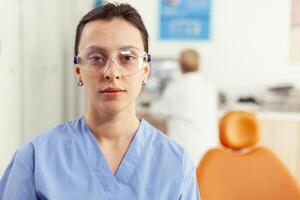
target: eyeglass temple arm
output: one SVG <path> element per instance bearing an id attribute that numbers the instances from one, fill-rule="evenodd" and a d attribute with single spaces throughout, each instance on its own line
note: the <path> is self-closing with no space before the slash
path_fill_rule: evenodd
<path id="1" fill-rule="evenodd" d="M 80 62 L 80 60 L 79 56 L 75 56 L 73 60 L 74 65 L 75 64 L 79 64 Z"/>
<path id="2" fill-rule="evenodd" d="M 146 54 L 144 58 L 145 61 L 147 62 L 151 62 L 151 55 L 147 53 Z"/>

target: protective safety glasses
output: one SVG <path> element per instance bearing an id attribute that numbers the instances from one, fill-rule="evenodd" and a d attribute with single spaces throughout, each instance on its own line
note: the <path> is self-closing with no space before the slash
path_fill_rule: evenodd
<path id="1" fill-rule="evenodd" d="M 149 63 L 151 60 L 151 55 L 140 49 L 131 46 L 127 47 L 123 47 L 119 49 L 108 50 L 104 48 L 97 46 L 92 46 L 88 48 L 79 52 L 77 56 L 75 56 L 74 60 L 74 64 L 78 65 L 82 71 L 92 74 L 97 75 L 104 75 L 107 71 L 110 65 L 110 61 L 114 63 L 117 69 L 122 76 L 128 76 L 138 72 L 138 71 L 146 66 L 145 62 Z"/>

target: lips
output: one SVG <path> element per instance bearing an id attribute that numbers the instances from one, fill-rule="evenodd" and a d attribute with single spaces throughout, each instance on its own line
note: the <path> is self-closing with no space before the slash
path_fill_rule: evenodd
<path id="1" fill-rule="evenodd" d="M 109 87 L 107 88 L 106 88 L 102 90 L 100 90 L 100 93 L 106 96 L 110 96 L 110 97 L 114 96 L 118 96 L 124 93 L 125 92 L 127 91 L 116 87 Z"/>

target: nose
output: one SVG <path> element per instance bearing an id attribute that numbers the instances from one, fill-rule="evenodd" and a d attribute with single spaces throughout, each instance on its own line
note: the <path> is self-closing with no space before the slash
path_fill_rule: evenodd
<path id="1" fill-rule="evenodd" d="M 107 61 L 107 65 L 104 73 L 104 78 L 107 80 L 120 79 L 121 75 L 118 69 L 118 64 L 113 60 L 111 59 Z"/>

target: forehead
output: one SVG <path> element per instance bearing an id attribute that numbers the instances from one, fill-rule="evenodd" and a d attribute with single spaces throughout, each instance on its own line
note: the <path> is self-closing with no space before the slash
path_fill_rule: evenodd
<path id="1" fill-rule="evenodd" d="M 115 18 L 111 20 L 95 20 L 87 23 L 82 31 L 79 46 L 79 51 L 90 47 L 91 46 L 100 46 L 109 49 L 116 49 L 121 48 L 125 46 L 134 46 L 141 49 L 144 49 L 142 35 L 138 28 L 137 28 L 130 23 L 120 18 Z"/>

